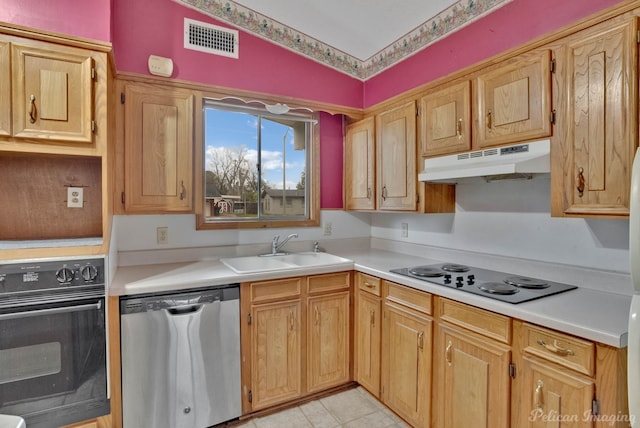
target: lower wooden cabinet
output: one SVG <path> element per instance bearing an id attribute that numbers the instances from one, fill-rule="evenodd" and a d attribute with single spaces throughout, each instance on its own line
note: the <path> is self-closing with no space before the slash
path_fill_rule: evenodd
<path id="1" fill-rule="evenodd" d="M 351 271 L 241 284 L 241 320 L 243 414 L 248 413 L 291 401 L 329 388 L 348 383 L 351 379 L 350 349 L 351 343 L 350 322 Z"/>
<path id="2" fill-rule="evenodd" d="M 413 426 L 419 427 L 428 426 L 431 416 L 431 388 L 432 336 L 431 299 L 429 294 L 383 280 L 383 293 L 384 297 L 383 310 L 382 345 L 381 399 L 383 403 Z"/>
<path id="3" fill-rule="evenodd" d="M 511 351 L 509 346 L 490 340 L 482 336 L 441 322 L 438 326 L 436 350 L 438 363 L 435 368 L 437 379 L 433 395 L 437 398 L 437 427 L 449 428 L 484 427 L 488 428 L 509 426 L 510 388 L 509 365 L 511 361 Z"/>
<path id="4" fill-rule="evenodd" d="M 380 279 L 361 273 L 356 273 L 355 282 L 355 296 L 356 302 L 354 318 L 354 364 L 355 380 L 377 398 L 380 397 L 381 336 L 381 314 Z"/>
<path id="5" fill-rule="evenodd" d="M 349 318 L 349 291 L 339 293 L 308 298 L 307 343 L 307 391 L 311 393 L 323 390 L 336 385 L 349 382 Z"/>
<path id="6" fill-rule="evenodd" d="M 252 403 L 254 408 L 264 408 L 285 401 L 295 399 L 301 395 L 301 380 L 300 376 L 301 364 L 301 304 L 299 299 L 275 303 L 256 305 L 252 310 L 252 333 L 251 337 L 252 357 Z"/>

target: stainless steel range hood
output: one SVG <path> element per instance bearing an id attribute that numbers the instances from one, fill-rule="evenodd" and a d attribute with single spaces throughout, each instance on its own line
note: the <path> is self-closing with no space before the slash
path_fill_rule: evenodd
<path id="1" fill-rule="evenodd" d="M 462 153 L 425 159 L 424 164 L 424 169 L 418 176 L 420 181 L 430 182 L 453 183 L 475 179 L 482 179 L 488 181 L 508 179 L 529 179 L 536 175 L 550 173 L 550 139 L 538 141 Z"/>

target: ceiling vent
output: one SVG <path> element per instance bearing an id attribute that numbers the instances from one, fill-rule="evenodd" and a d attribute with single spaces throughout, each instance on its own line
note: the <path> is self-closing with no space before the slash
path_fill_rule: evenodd
<path id="1" fill-rule="evenodd" d="M 184 48 L 234 58 L 238 58 L 238 31 L 186 18 L 184 20 Z"/>

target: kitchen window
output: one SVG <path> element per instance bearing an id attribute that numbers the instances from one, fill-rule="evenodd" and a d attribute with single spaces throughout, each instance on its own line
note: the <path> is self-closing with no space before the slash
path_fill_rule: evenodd
<path id="1" fill-rule="evenodd" d="M 204 99 L 202 114 L 202 173 L 201 178 L 202 198 L 198 206 L 198 229 L 272 227 L 315 226 L 319 224 L 319 208 L 317 158 L 318 125 L 316 117 L 306 109 L 291 110 L 280 104 L 273 106 L 258 102 L 245 102 L 234 98 L 221 100 Z M 273 107 L 280 108 L 277 112 Z"/>

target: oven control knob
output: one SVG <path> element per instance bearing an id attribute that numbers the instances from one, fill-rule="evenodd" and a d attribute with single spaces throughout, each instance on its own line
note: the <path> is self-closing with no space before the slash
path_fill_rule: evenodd
<path id="1" fill-rule="evenodd" d="M 472 273 L 470 276 L 469 274 L 467 278 L 467 282 L 469 285 L 473 285 L 474 283 L 475 277 Z"/>
<path id="2" fill-rule="evenodd" d="M 456 287 L 459 288 L 463 286 L 464 285 L 463 282 L 464 278 L 462 276 L 458 276 L 457 278 L 456 276 Z"/>
<path id="3" fill-rule="evenodd" d="M 97 277 L 98 273 L 97 269 L 95 266 L 91 265 L 88 265 L 81 267 L 80 271 L 81 275 L 85 282 L 86 281 L 92 281 Z"/>
<path id="4" fill-rule="evenodd" d="M 56 280 L 60 283 L 67 283 L 72 281 L 74 277 L 74 273 L 72 269 L 68 268 L 60 268 L 56 273 Z"/>
<path id="5" fill-rule="evenodd" d="M 444 277 L 444 283 L 446 284 L 450 284 L 451 282 L 451 275 L 449 274 L 445 274 Z"/>

